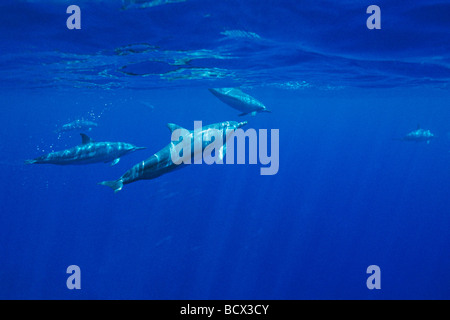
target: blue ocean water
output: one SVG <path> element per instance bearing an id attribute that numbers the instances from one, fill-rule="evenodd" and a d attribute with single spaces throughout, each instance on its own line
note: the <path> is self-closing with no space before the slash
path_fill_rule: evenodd
<path id="1" fill-rule="evenodd" d="M 0 128 L 1 134 L 0 299 L 450 299 L 450 168 L 450 3 L 436 0 L 394 1 L 261 1 L 149 0 L 73 1 L 7 0 L 0 3 Z M 192 129 L 196 119 L 206 124 L 230 120 L 247 120 L 249 129 L 279 129 L 279 172 L 273 176 L 260 175 L 261 164 L 227 165 L 193 165 L 155 179 L 128 184 L 118 193 L 96 183 L 116 179 L 135 164 L 147 158 L 170 142 L 169 121 Z M 25 165 L 24 160 L 80 144 L 79 132 L 54 133 L 57 128 L 76 119 L 95 121 L 99 126 L 86 133 L 97 141 L 123 141 L 148 148 L 126 156 L 114 167 L 101 163 L 81 166 Z M 218 87 L 239 87 L 265 104 L 273 112 L 241 117 L 238 112 L 217 99 L 206 89 Z M 429 144 L 394 140 L 416 129 L 418 124 L 437 135 Z M 73 3 L 81 8 L 81 30 L 68 30 L 66 8 Z M 381 8 L 381 30 L 366 28 L 367 6 L 374 4 Z M 381 289 L 368 290 L 366 269 L 375 264 L 381 269 Z M 81 290 L 69 290 L 66 284 L 70 264 L 81 268 Z"/>

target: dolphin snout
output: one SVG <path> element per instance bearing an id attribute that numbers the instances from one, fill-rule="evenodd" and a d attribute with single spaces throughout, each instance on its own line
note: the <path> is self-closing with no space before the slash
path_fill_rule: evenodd
<path id="1" fill-rule="evenodd" d="M 132 150 L 136 151 L 139 150 L 143 150 L 147 148 L 145 147 L 136 147 Z"/>

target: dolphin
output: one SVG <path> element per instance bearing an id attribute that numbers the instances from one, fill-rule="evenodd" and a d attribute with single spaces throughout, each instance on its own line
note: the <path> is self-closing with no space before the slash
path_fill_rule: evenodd
<path id="1" fill-rule="evenodd" d="M 272 112 L 267 110 L 265 106 L 259 101 L 246 93 L 242 92 L 240 88 L 212 88 L 208 90 L 219 99 L 233 108 L 238 110 L 242 112 L 239 116 L 243 116 L 249 114 L 253 116 L 260 112 Z"/>
<path id="2" fill-rule="evenodd" d="M 81 130 L 79 131 L 86 130 L 91 131 L 93 127 L 97 127 L 99 125 L 96 123 L 91 121 L 80 119 L 79 119 L 63 125 L 62 127 L 56 130 L 57 133 L 70 131 Z"/>
<path id="3" fill-rule="evenodd" d="M 169 144 L 149 158 L 137 164 L 122 175 L 119 179 L 112 181 L 103 181 L 98 184 L 112 188 L 116 192 L 120 191 L 123 187 L 124 184 L 128 184 L 140 180 L 150 180 L 158 177 L 164 174 L 175 170 L 185 166 L 186 164 L 182 163 L 178 164 L 173 163 L 172 158 L 172 153 L 175 147 L 181 141 L 176 141 Z M 167 125 L 171 132 L 178 129 L 183 129 L 190 134 L 183 136 L 183 141 L 190 141 L 184 139 L 190 139 L 191 145 L 194 146 L 194 141 L 200 141 L 202 145 L 202 153 L 212 142 L 202 137 L 208 135 L 208 130 L 211 129 L 221 130 L 226 141 L 230 138 L 234 130 L 240 128 L 245 125 L 247 121 L 240 122 L 230 121 L 213 124 L 207 126 L 203 126 L 200 130 L 187 130 L 175 124 L 169 123 Z M 196 150 L 193 146 L 191 149 L 191 158 L 193 158 Z M 225 143 L 221 154 L 222 158 L 226 150 L 226 146 Z"/>
<path id="4" fill-rule="evenodd" d="M 409 133 L 399 140 L 406 141 L 411 141 L 418 142 L 425 141 L 429 144 L 431 139 L 435 138 L 435 135 L 429 130 L 425 130 L 420 127 L 420 125 L 418 125 L 416 130 L 413 131 Z"/>
<path id="5" fill-rule="evenodd" d="M 80 134 L 82 138 L 82 144 L 65 150 L 50 153 L 31 160 L 26 160 L 24 164 L 45 164 L 70 165 L 87 164 L 101 162 L 111 162 L 111 166 L 117 164 L 122 156 L 135 151 L 145 149 L 145 147 L 137 147 L 131 144 L 122 142 L 96 142 L 92 140 L 86 134 Z"/>

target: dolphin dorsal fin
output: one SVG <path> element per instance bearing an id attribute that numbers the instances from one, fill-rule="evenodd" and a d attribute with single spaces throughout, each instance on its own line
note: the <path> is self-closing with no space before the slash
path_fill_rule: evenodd
<path id="1" fill-rule="evenodd" d="M 93 142 L 93 140 L 91 140 L 91 138 L 85 134 L 81 133 L 80 134 L 82 139 L 82 143 L 83 145 L 86 144 Z"/>
<path id="2" fill-rule="evenodd" d="M 181 129 L 188 130 L 180 126 L 173 123 L 168 123 L 167 126 L 171 132 L 172 132 L 178 129 Z"/>

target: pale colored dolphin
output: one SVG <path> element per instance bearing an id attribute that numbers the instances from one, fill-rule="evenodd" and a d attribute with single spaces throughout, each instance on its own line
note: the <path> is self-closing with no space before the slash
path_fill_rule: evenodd
<path id="1" fill-rule="evenodd" d="M 248 114 L 255 115 L 259 112 L 271 112 L 259 101 L 253 97 L 243 92 L 238 88 L 212 88 L 208 90 L 213 94 L 219 99 L 233 108 L 237 110 L 243 112 L 238 116 L 243 116 Z"/>

